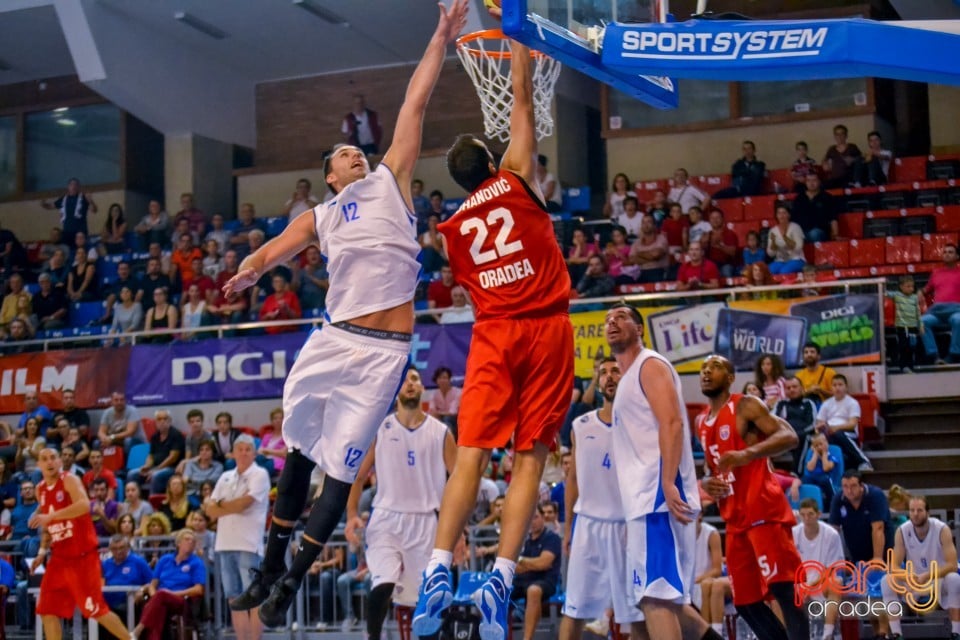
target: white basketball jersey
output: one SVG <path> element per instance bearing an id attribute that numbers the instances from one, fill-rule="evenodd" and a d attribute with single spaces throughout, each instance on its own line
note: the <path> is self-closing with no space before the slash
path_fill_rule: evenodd
<path id="1" fill-rule="evenodd" d="M 699 489 L 697 485 L 690 430 L 678 374 L 664 357 L 645 347 L 634 362 L 621 378 L 614 403 L 614 422 L 612 440 L 615 466 L 626 519 L 631 520 L 651 513 L 668 511 L 661 488 L 661 459 L 659 441 L 659 427 L 640 381 L 641 368 L 648 359 L 659 359 L 668 367 L 675 390 L 683 428 L 682 449 L 676 482 L 683 500 L 695 511 L 700 509 Z"/>
<path id="2" fill-rule="evenodd" d="M 574 434 L 578 492 L 579 496 L 573 508 L 575 513 L 603 520 L 624 521 L 624 514 L 611 449 L 611 436 L 612 426 L 604 423 L 596 410 L 575 419 L 572 427 Z"/>
<path id="3" fill-rule="evenodd" d="M 711 534 L 718 531 L 715 527 L 703 521 L 700 525 L 701 529 L 696 539 L 696 544 L 694 556 L 694 576 L 697 577 L 706 571 L 712 564 L 712 560 L 709 548 L 709 539 Z"/>
<path id="4" fill-rule="evenodd" d="M 827 567 L 833 564 L 844 560 L 843 545 L 840 533 L 831 526 L 821 521 L 819 527 L 817 536 L 810 541 L 804 532 L 804 524 L 797 524 L 792 529 L 794 542 L 802 561 L 816 561 Z"/>
<path id="5" fill-rule="evenodd" d="M 439 508 L 446 480 L 446 469 L 443 456 L 445 438 L 448 431 L 446 424 L 428 415 L 420 426 L 410 430 L 397 421 L 395 414 L 391 414 L 381 424 L 376 437 L 374 464 L 377 476 L 377 491 L 372 504 L 374 510 L 379 508 L 402 513 L 425 513 L 435 511 Z"/>
<path id="6" fill-rule="evenodd" d="M 921 541 L 918 537 L 913 523 L 909 520 L 900 526 L 901 535 L 904 543 L 906 560 L 912 562 L 915 572 L 920 573 L 929 571 L 931 563 L 935 561 L 942 567 L 945 562 L 942 545 L 940 540 L 941 530 L 948 525 L 936 518 L 928 517 L 929 529 L 925 538 Z"/>
<path id="7" fill-rule="evenodd" d="M 413 299 L 420 272 L 420 265 L 417 260 L 420 250 L 416 235 L 416 220 L 404 201 L 391 170 L 383 163 L 364 178 L 347 186 L 333 199 L 314 208 L 315 224 L 321 252 L 327 264 L 330 285 L 326 297 L 326 313 L 330 322 L 339 322 L 398 306 Z"/>

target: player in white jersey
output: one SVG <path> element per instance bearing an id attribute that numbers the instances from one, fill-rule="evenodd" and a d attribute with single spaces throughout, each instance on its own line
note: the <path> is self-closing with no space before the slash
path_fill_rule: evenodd
<path id="1" fill-rule="evenodd" d="M 647 637 L 642 624 L 643 616 L 632 600 L 632 593 L 627 590 L 625 546 L 626 526 L 612 454 L 611 439 L 613 403 L 621 376 L 616 360 L 607 357 L 598 365 L 598 388 L 603 398 L 602 407 L 576 419 L 572 426 L 571 439 L 572 455 L 565 483 L 565 508 L 567 514 L 564 537 L 569 547 L 565 598 L 559 638 L 563 640 L 573 640 L 581 637 L 586 620 L 604 617 L 612 604 L 616 624 L 631 624 L 631 638 Z"/>
<path id="2" fill-rule="evenodd" d="M 658 640 L 702 638 L 719 640 L 720 636 L 703 620 L 691 605 L 696 537 L 695 520 L 700 509 L 699 494 L 692 451 L 691 434 L 681 392 L 679 376 L 667 360 L 643 345 L 643 318 L 636 309 L 622 302 L 612 307 L 606 314 L 606 338 L 622 372 L 613 409 L 612 450 L 627 526 L 627 586 L 632 590 L 632 601 L 643 610 L 649 635 Z"/>
<path id="3" fill-rule="evenodd" d="M 423 412 L 421 405 L 423 386 L 419 372 L 411 367 L 398 395 L 396 412 L 384 419 L 377 433 L 374 445 L 362 462 L 347 504 L 346 538 L 353 544 L 359 544 L 358 530 L 364 527 L 358 509 L 365 479 L 372 469 L 376 469 L 377 491 L 372 504 L 372 512 L 366 530 L 366 557 L 372 580 L 372 587 L 368 597 L 367 620 L 367 640 L 380 640 L 383 626 L 391 601 L 404 606 L 415 606 L 421 575 L 430 557 L 437 524 L 437 515 L 448 473 L 452 472 L 456 456 L 456 442 L 445 424 Z"/>
<path id="4" fill-rule="evenodd" d="M 702 510 L 698 515 L 696 527 L 696 544 L 694 556 L 694 583 L 691 595 L 692 604 L 699 610 L 702 617 L 717 633 L 722 633 L 723 628 L 724 604 L 723 599 L 725 593 L 729 592 L 729 580 L 722 575 L 723 556 L 720 532 L 712 525 L 703 521 Z M 716 602 L 718 607 L 711 606 Z"/>
<path id="5" fill-rule="evenodd" d="M 454 41 L 465 26 L 468 0 L 453 0 L 449 10 L 441 4 L 437 28 L 409 83 L 390 147 L 377 170 L 372 173 L 363 152 L 355 146 L 337 146 L 325 162 L 325 180 L 336 197 L 294 220 L 283 232 L 243 261 L 237 274 L 223 288 L 228 297 L 253 285 L 263 275 L 311 245 L 319 246 L 328 264 L 330 287 L 327 294 L 327 319 L 322 330 L 311 334 L 302 348 L 284 386 L 282 433 L 290 450 L 278 483 L 278 496 L 262 565 L 248 589 L 230 603 L 233 610 L 247 610 L 260 605 L 259 616 L 266 626 L 280 626 L 305 575 L 339 521 L 360 464 L 393 400 L 408 361 L 413 324 L 413 298 L 419 273 L 417 240 L 410 185 L 421 145 L 424 111 L 445 59 L 448 44 Z M 310 513 L 299 550 L 290 569 L 286 569 L 284 557 L 290 534 L 306 503 L 311 473 L 316 464 L 325 472 L 325 480 Z"/>
<path id="6" fill-rule="evenodd" d="M 813 561 L 824 567 L 829 567 L 844 560 L 843 543 L 839 531 L 820 521 L 820 510 L 816 501 L 810 497 L 800 501 L 799 512 L 801 522 L 792 528 L 794 543 L 803 562 Z M 840 595 L 831 588 L 826 588 L 823 593 L 812 596 L 811 600 L 824 601 L 832 604 L 823 607 L 823 627 L 822 640 L 828 640 L 833 638 L 839 607 Z M 814 567 L 805 567 L 807 584 L 818 584 L 823 580 L 821 572 Z"/>
<path id="7" fill-rule="evenodd" d="M 905 600 L 916 610 L 926 605 L 932 608 L 937 604 L 948 612 L 952 628 L 952 640 L 960 640 L 960 575 L 957 571 L 958 554 L 950 527 L 937 518 L 930 517 L 926 498 L 922 496 L 912 496 L 909 502 L 909 520 L 896 530 L 891 566 L 901 570 L 897 571 L 890 570 L 881 584 L 887 616 L 880 617 L 880 632 L 887 631 L 884 627 L 889 625 L 888 640 L 903 640 L 900 615 L 894 615 L 898 608 L 895 603 Z"/>

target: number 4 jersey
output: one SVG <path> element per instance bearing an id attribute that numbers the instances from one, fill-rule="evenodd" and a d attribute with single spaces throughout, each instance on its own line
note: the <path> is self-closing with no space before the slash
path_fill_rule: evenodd
<path id="1" fill-rule="evenodd" d="M 571 284 L 563 256 L 556 239 L 550 217 L 524 180 L 510 171 L 500 170 L 473 192 L 453 216 L 438 227 L 445 239 L 450 264 L 456 281 L 469 292 L 477 321 L 499 318 L 542 317 L 567 313 Z"/>

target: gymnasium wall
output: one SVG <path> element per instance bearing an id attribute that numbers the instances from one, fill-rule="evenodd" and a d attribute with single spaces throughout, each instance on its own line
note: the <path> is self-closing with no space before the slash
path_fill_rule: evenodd
<path id="1" fill-rule="evenodd" d="M 931 136 L 932 152 L 960 152 L 960 97 L 960 87 L 930 84 L 928 89 Z"/>

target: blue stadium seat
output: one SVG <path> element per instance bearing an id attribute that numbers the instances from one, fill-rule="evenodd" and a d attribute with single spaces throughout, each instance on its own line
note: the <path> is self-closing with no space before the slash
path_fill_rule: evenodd
<path id="1" fill-rule="evenodd" d="M 452 198 L 443 200 L 443 209 L 448 217 L 456 212 L 466 199 L 463 198 Z"/>
<path id="2" fill-rule="evenodd" d="M 821 490 L 818 486 L 810 484 L 802 484 L 799 488 L 799 500 L 795 502 L 791 500 L 790 501 L 791 508 L 795 510 L 799 509 L 799 503 L 808 498 L 812 498 L 817 502 L 818 508 L 822 513 L 823 509 L 823 495 Z"/>
<path id="3" fill-rule="evenodd" d="M 86 327 L 93 322 L 97 321 L 103 316 L 104 308 L 104 303 L 101 301 L 93 302 L 78 302 L 71 305 L 69 312 L 70 326 L 76 328 Z"/>
<path id="4" fill-rule="evenodd" d="M 472 598 L 473 593 L 480 589 L 491 573 L 483 572 L 462 572 L 460 576 L 454 596 L 453 605 L 469 606 L 473 603 Z"/>
<path id="5" fill-rule="evenodd" d="M 229 232 L 234 232 L 240 227 L 241 223 L 240 221 L 235 219 L 236 220 L 228 220 L 224 222 L 224 229 Z"/>
<path id="6" fill-rule="evenodd" d="M 590 210 L 591 191 L 589 186 L 584 186 L 580 187 L 574 187 L 562 190 L 562 209 L 573 212 L 588 211 Z"/>
<path id="7" fill-rule="evenodd" d="M 287 226 L 289 219 L 287 216 L 270 217 L 266 219 L 266 231 L 265 231 L 267 238 L 272 238 L 278 236 Z"/>
<path id="8" fill-rule="evenodd" d="M 842 477 L 845 471 L 844 464 L 844 458 L 842 450 L 838 445 L 829 445 L 829 452 L 837 462 L 829 474 L 831 482 L 835 492 L 839 493 L 841 491 Z"/>
<path id="9" fill-rule="evenodd" d="M 128 472 L 138 469 L 144 465 L 149 454 L 150 447 L 150 443 L 140 443 L 132 446 L 127 457 L 126 468 Z"/>
<path id="10" fill-rule="evenodd" d="M 35 283 L 25 283 L 24 288 L 31 296 L 35 296 L 39 292 L 40 288 L 39 284 Z"/>

